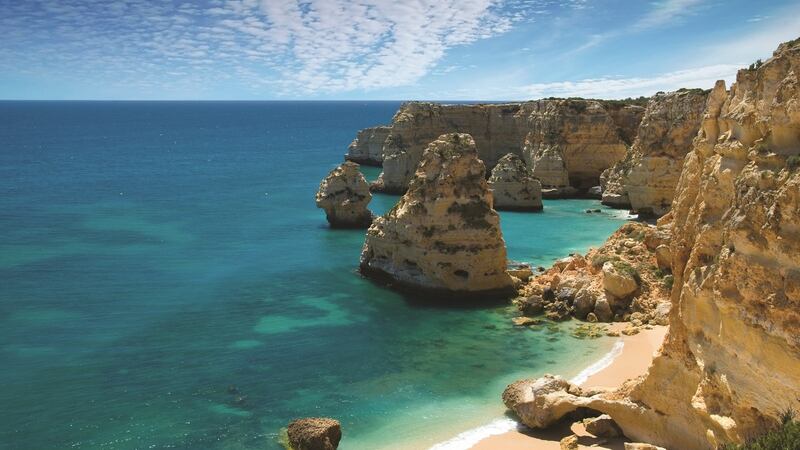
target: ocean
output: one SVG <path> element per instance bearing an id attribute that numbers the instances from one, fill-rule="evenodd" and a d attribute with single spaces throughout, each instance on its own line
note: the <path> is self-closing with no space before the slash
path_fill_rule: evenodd
<path id="1" fill-rule="evenodd" d="M 343 422 L 342 449 L 425 448 L 504 416 L 499 394 L 509 381 L 550 372 L 572 376 L 610 352 L 614 339 L 580 340 L 570 336 L 571 323 L 521 330 L 510 325 L 515 310 L 506 304 L 444 306 L 397 294 L 360 277 L 356 271 L 364 230 L 331 230 L 313 200 L 320 180 L 339 162 L 358 129 L 389 122 L 399 102 L 0 102 L 0 435 L 3 449 L 279 449 L 278 433 L 293 417 L 330 416 Z M 621 217 L 592 200 L 545 200 L 543 213 L 500 213 L 510 259 L 542 265 L 602 243 L 621 223 Z M 371 208 L 385 213 L 399 197 L 375 195 Z M 374 179 L 380 170 L 364 167 L 367 178 Z M 604 214 L 584 214 L 586 208 L 603 208 Z"/>

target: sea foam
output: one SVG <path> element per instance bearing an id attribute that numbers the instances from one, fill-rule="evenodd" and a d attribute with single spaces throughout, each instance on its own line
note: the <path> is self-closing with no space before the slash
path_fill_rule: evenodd
<path id="1" fill-rule="evenodd" d="M 465 431 L 450 439 L 432 446 L 429 450 L 465 450 L 470 448 L 482 440 L 488 437 L 505 433 L 516 429 L 523 426 L 513 419 L 507 418 L 498 418 L 487 424 L 476 428 Z M 621 354 L 624 346 L 624 341 L 618 340 L 614 345 L 610 351 L 597 361 L 584 369 L 569 381 L 574 384 L 582 384 L 586 382 L 588 378 L 610 366 L 614 360 Z"/>

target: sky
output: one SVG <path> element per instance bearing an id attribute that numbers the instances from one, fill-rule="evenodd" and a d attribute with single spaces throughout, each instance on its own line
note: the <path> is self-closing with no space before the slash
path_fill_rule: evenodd
<path id="1" fill-rule="evenodd" d="M 711 88 L 716 79 L 734 80 L 736 71 L 759 58 L 767 59 L 780 42 L 800 37 L 800 3 L 796 0 L 404 0 L 219 0 L 187 1 L 123 0 L 0 0 L 0 99 L 265 100 L 523 100 L 548 97 L 626 98 L 689 87 Z"/>

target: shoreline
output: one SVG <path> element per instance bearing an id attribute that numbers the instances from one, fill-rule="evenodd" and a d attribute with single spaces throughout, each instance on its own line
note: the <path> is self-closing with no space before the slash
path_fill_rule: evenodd
<path id="1" fill-rule="evenodd" d="M 485 425 L 465 431 L 445 441 L 432 446 L 429 450 L 490 450 L 500 448 L 507 450 L 517 450 L 534 449 L 539 450 L 560 449 L 560 439 L 573 433 L 592 439 L 580 426 L 571 427 L 567 424 L 547 430 L 531 430 L 508 416 L 496 419 Z M 608 353 L 570 379 L 570 382 L 583 386 L 606 387 L 617 387 L 627 380 L 645 374 L 655 353 L 660 347 L 668 330 L 668 326 L 656 326 L 649 330 L 645 330 L 633 336 L 621 336 Z M 594 442 L 593 448 L 604 449 L 612 449 L 621 448 L 624 438 Z M 616 323 L 609 328 L 619 330 L 628 324 Z"/>

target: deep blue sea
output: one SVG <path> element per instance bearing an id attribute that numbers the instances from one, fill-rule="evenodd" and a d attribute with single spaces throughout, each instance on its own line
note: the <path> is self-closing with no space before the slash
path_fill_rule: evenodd
<path id="1" fill-rule="evenodd" d="M 552 371 L 570 376 L 602 356 L 614 342 L 607 338 L 585 342 L 569 336 L 570 324 L 533 330 L 512 328 L 513 309 L 505 305 L 448 307 L 426 304 L 375 285 L 356 274 L 364 230 L 328 230 L 323 212 L 315 207 L 314 194 L 322 177 L 338 164 L 358 129 L 390 121 L 398 102 L 0 102 L 0 449 L 277 449 L 279 429 L 298 416 L 333 416 L 343 423 L 342 449 L 423 448 L 503 415 L 499 394 L 507 382 Z M 510 258 L 542 265 L 601 242 L 622 223 L 614 214 L 584 214 L 586 208 L 601 208 L 595 200 L 545 201 L 544 213 L 500 213 Z M 375 195 L 372 210 L 385 213 L 399 197 Z M 379 170 L 363 168 L 372 180 Z"/>

